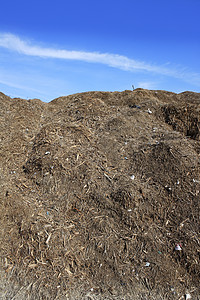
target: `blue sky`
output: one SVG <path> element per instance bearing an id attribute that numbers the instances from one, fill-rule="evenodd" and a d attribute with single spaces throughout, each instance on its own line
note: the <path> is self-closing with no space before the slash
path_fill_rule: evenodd
<path id="1" fill-rule="evenodd" d="M 0 91 L 12 97 L 33 98 L 39 98 L 44 101 L 49 101 L 57 97 L 74 93 L 94 90 L 109 91 L 121 91 L 127 89 L 132 89 L 132 84 L 137 88 L 159 89 L 177 92 L 181 92 L 187 90 L 200 92 L 200 20 L 199 16 L 200 8 L 200 0 L 170 0 L 166 1 L 148 0 L 117 0 L 85 1 L 75 0 L 71 1 L 65 0 L 50 1 L 42 0 L 29 1 L 19 0 L 9 0 L 1 2 L 0 34 Z"/>

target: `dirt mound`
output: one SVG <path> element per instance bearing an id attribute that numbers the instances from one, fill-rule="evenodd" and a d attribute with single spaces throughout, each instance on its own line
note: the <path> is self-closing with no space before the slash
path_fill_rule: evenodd
<path id="1" fill-rule="evenodd" d="M 37 99 L 25 100 L 16 98 L 12 99 L 0 93 L 0 116 L 1 148 L 0 152 L 1 216 L 0 238 L 1 246 L 1 287 L 0 294 L 3 299 L 183 299 L 188 294 L 194 299 L 200 299 L 199 279 L 200 273 L 199 209 L 200 187 L 200 94 L 189 92 L 179 94 L 163 91 L 154 91 L 138 89 L 133 91 L 115 92 L 90 92 L 58 98 L 47 104 Z"/>

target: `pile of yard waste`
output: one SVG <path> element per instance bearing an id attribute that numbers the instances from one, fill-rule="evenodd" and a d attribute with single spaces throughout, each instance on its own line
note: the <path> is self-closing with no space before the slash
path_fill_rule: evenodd
<path id="1" fill-rule="evenodd" d="M 200 299 L 200 236 L 200 94 L 191 92 L 176 94 L 171 92 L 137 89 L 133 91 L 113 92 L 88 92 L 58 98 L 46 104 L 38 99 L 25 100 L 18 98 L 11 98 L 0 92 L 0 184 L 1 188 L 0 211 L 0 272 L 1 276 L 0 299 L 30 300 L 45 299 L 173 299 Z"/>

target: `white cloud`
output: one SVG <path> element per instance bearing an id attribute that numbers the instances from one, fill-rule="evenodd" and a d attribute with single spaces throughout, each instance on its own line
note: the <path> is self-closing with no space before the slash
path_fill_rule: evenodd
<path id="1" fill-rule="evenodd" d="M 200 74 L 196 73 L 188 72 L 186 70 L 174 69 L 164 66 L 159 66 L 153 65 L 143 62 L 128 58 L 128 57 L 116 54 L 104 53 L 93 52 L 73 51 L 48 48 L 32 45 L 32 44 L 21 39 L 17 36 L 12 34 L 4 34 L 0 34 L 0 46 L 11 50 L 16 51 L 22 54 L 30 56 L 34 56 L 48 58 L 64 59 L 69 60 L 77 60 L 94 63 L 99 63 L 107 65 L 116 68 L 127 71 L 138 71 L 138 70 L 151 72 L 169 76 L 180 79 L 184 81 L 192 83 L 200 86 Z"/>
<path id="2" fill-rule="evenodd" d="M 0 85 L 8 87 L 8 90 L 14 91 L 10 94 L 13 94 L 13 96 L 16 96 L 16 91 L 18 91 L 21 96 L 19 97 L 22 97 L 27 98 L 27 95 L 31 95 L 28 98 L 35 97 L 35 94 L 39 96 L 37 97 L 42 97 L 43 99 L 47 99 L 49 95 L 42 91 L 42 87 L 41 89 L 34 88 L 33 86 L 37 86 L 37 84 L 34 84 L 32 87 L 31 85 L 29 80 L 29 84 L 23 84 L 24 79 L 19 76 L 19 74 L 10 74 L 4 70 L 0 69 Z M 33 83 L 33 79 L 32 81 L 31 83 Z"/>
<path id="3" fill-rule="evenodd" d="M 0 34 L 0 46 L 8 49 L 13 50 L 26 55 L 43 57 L 50 58 L 54 58 L 72 60 L 79 60 L 89 62 L 106 64 L 107 65 L 125 70 L 134 70 L 136 69 L 152 71 L 156 71 L 158 67 L 153 67 L 153 66 L 142 63 L 117 54 L 102 53 L 94 52 L 72 51 L 55 49 L 49 48 L 43 48 L 38 46 L 34 46 L 22 40 L 18 37 L 14 35 L 10 34 Z"/>
<path id="4" fill-rule="evenodd" d="M 24 86 L 19 84 L 13 83 L 12 82 L 3 80 L 0 78 L 0 84 L 8 86 L 14 88 L 18 89 L 31 91 L 38 92 L 39 92 L 38 90 L 30 88 L 31 87 Z"/>
<path id="5" fill-rule="evenodd" d="M 139 88 L 148 89 L 155 89 L 157 84 L 154 82 L 146 81 L 142 81 L 144 82 L 138 82 L 138 86 Z"/>

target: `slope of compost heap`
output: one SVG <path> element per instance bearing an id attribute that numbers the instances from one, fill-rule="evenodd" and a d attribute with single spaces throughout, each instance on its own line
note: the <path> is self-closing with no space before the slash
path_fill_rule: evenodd
<path id="1" fill-rule="evenodd" d="M 46 104 L 37 99 L 27 100 L 8 97 L 0 92 L 0 133 L 1 147 L 0 174 L 1 196 L 0 206 L 1 216 L 0 233 L 1 253 L 1 299 L 155 299 L 183 299 L 187 293 L 194 299 L 200 299 L 200 242 L 199 238 L 200 172 L 200 94 L 191 92 L 176 94 L 172 92 L 137 89 L 133 91 L 115 92 L 89 92 L 58 98 Z M 180 245 L 181 251 L 175 250 L 176 243 Z"/>

